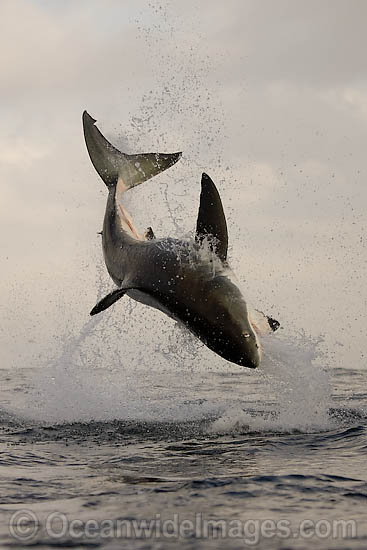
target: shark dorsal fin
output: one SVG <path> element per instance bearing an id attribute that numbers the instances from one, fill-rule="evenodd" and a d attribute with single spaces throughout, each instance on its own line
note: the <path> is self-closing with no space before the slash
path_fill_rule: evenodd
<path id="1" fill-rule="evenodd" d="M 96 120 L 85 111 L 83 112 L 83 126 L 86 145 L 91 160 L 97 172 L 108 187 L 116 185 L 119 177 L 124 183 L 127 190 L 147 180 L 165 170 L 177 162 L 181 156 L 181 153 L 165 154 L 167 153 L 145 153 L 133 155 L 129 155 L 121 152 L 108 141 L 99 130 L 95 124 Z"/>
<path id="2" fill-rule="evenodd" d="M 224 263 L 227 259 L 228 239 L 227 225 L 220 196 L 216 187 L 212 180 L 207 174 L 202 173 L 200 204 L 196 229 L 196 240 L 200 243 L 206 236 L 210 236 L 214 237 L 216 254 Z"/>

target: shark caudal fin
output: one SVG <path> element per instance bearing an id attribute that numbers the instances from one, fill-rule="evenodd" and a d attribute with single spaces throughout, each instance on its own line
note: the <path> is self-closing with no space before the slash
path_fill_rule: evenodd
<path id="1" fill-rule="evenodd" d="M 95 124 L 96 120 L 91 117 L 85 110 L 83 116 L 83 125 L 85 141 L 89 155 L 93 165 L 100 176 L 107 186 L 110 187 L 116 184 L 119 178 L 124 182 L 125 189 L 129 189 L 149 179 L 170 167 L 178 161 L 182 153 L 165 154 L 159 153 L 148 153 L 129 155 L 121 152 L 117 149 L 104 137 Z"/>

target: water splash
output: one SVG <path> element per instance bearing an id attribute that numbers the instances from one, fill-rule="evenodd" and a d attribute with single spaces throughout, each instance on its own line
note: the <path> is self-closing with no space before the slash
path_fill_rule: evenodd
<path id="1" fill-rule="evenodd" d="M 216 418 L 209 429 L 210 433 L 247 432 L 321 431 L 332 428 L 334 424 L 329 415 L 330 389 L 327 372 L 319 363 L 321 359 L 317 343 L 301 335 L 291 342 L 280 335 L 270 335 L 263 340 L 264 354 L 263 362 L 257 371 L 241 368 L 224 361 L 202 345 L 185 329 L 157 312 L 151 311 L 139 304 L 133 305 L 128 299 L 124 312 L 117 308 L 109 317 L 101 316 L 90 319 L 76 336 L 65 340 L 63 352 L 51 364 L 30 372 L 29 388 L 11 408 L 12 413 L 45 424 L 118 420 L 179 423 L 199 419 Z M 143 326 L 147 315 L 153 315 L 154 326 Z M 122 330 L 128 319 L 131 325 L 127 331 Z"/>
<path id="2" fill-rule="evenodd" d="M 42 423 L 58 423 L 121 420 L 133 420 L 149 422 L 165 421 L 175 423 L 196 419 L 216 418 L 210 429 L 212 433 L 239 431 L 317 431 L 331 428 L 334 424 L 329 415 L 331 393 L 325 359 L 320 352 L 320 343 L 301 334 L 285 337 L 281 331 L 262 337 L 263 362 L 257 371 L 242 368 L 225 361 L 206 348 L 185 329 L 162 314 L 124 297 L 108 314 L 94 317 L 86 322 L 74 335 L 66 334 L 63 339 L 63 350 L 54 360 L 47 360 L 36 369 L 29 369 L 26 394 L 19 393 L 12 403 L 11 411 L 23 417 Z M 176 240 L 168 241 L 168 246 L 174 246 L 177 254 L 187 254 L 189 248 L 197 261 L 202 261 L 203 265 L 213 260 L 212 243 L 205 240 L 200 249 L 189 237 L 182 247 Z M 101 257 L 96 270 L 97 300 L 111 289 Z"/>
<path id="3" fill-rule="evenodd" d="M 222 432 L 240 431 L 309 432 L 322 431 L 332 429 L 336 424 L 331 418 L 329 413 L 331 404 L 331 389 L 328 370 L 325 366 L 326 359 L 319 350 L 319 342 L 306 337 L 304 334 L 300 334 L 291 341 L 281 337 L 267 336 L 263 341 L 263 362 L 260 368 L 263 372 L 264 404 L 265 410 L 247 412 L 236 407 L 225 412 L 211 427 L 211 431 Z"/>

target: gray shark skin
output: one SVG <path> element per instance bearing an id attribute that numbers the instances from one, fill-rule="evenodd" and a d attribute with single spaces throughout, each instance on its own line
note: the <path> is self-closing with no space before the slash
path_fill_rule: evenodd
<path id="1" fill-rule="evenodd" d="M 209 348 L 228 361 L 254 369 L 260 364 L 261 352 L 257 331 L 250 319 L 246 303 L 239 289 L 232 280 L 227 261 L 228 238 L 226 221 L 219 193 L 211 179 L 206 174 L 202 175 L 202 186 L 195 244 L 171 238 L 156 239 L 150 227 L 144 237 L 139 235 L 133 225 L 130 217 L 121 204 L 121 194 L 171 166 L 180 158 L 180 153 L 129 155 L 120 152 L 107 141 L 95 125 L 95 120 L 85 111 L 83 115 L 84 134 L 88 151 L 93 164 L 108 188 L 108 196 L 102 234 L 103 251 L 107 270 L 117 288 L 98 303 L 91 311 L 91 315 L 97 314 L 110 306 L 126 294 L 131 298 L 162 311 L 170 317 L 183 324 Z M 264 316 L 268 330 L 276 330 L 280 324 L 276 321 Z"/>

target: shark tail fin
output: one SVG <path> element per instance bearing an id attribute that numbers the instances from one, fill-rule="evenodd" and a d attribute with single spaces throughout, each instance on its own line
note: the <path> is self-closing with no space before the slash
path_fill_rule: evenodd
<path id="1" fill-rule="evenodd" d="M 149 179 L 170 167 L 178 161 L 182 153 L 164 154 L 166 153 L 148 153 L 129 155 L 119 151 L 104 137 L 95 124 L 96 120 L 91 117 L 85 110 L 83 116 L 83 125 L 85 141 L 89 155 L 93 165 L 105 184 L 109 187 L 116 185 L 119 178 L 124 183 L 125 190 L 129 189 Z"/>

